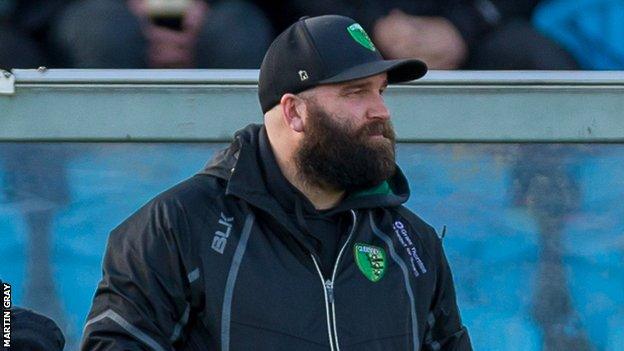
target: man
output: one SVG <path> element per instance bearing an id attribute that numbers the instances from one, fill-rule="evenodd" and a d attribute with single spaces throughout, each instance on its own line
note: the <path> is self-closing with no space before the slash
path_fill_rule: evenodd
<path id="1" fill-rule="evenodd" d="M 273 28 L 263 12 L 254 5 L 245 0 L 159 0 L 77 0 L 61 13 L 53 33 L 57 43 L 66 52 L 71 65 L 77 68 L 259 68 L 263 55 L 273 36 Z M 240 18 L 246 18 L 243 26 L 240 22 Z"/>
<path id="2" fill-rule="evenodd" d="M 11 316 L 11 330 L 10 347 L 5 348 L 3 343 L 1 350 L 4 351 L 14 350 L 12 351 L 63 351 L 65 344 L 65 339 L 62 332 L 53 320 L 32 310 L 13 306 Z"/>
<path id="3" fill-rule="evenodd" d="M 124 349 L 251 350 L 471 350 L 468 334 L 460 321 L 451 274 L 440 241 L 434 230 L 402 205 L 410 195 L 406 179 L 394 162 L 394 134 L 382 95 L 387 84 L 415 79 L 424 75 L 427 67 L 419 60 L 384 60 L 360 25 L 346 17 L 332 15 L 300 19 L 275 39 L 267 53 L 260 70 L 259 93 L 265 125 L 251 125 L 238 132 L 232 145 L 218 154 L 201 173 L 169 190 L 148 203 L 111 233 L 104 263 L 104 277 L 97 290 L 84 335 L 83 350 Z"/>
<path id="4" fill-rule="evenodd" d="M 53 67 L 67 67 L 67 60 L 49 33 L 56 24 L 58 16 L 73 0 L 50 0 L 46 1 L 30 0 L 0 0 L 0 69 L 9 70 L 16 68 L 36 68 L 40 66 Z"/>

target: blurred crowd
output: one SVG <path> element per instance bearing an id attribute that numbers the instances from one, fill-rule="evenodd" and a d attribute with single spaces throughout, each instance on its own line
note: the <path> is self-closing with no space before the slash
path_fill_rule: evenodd
<path id="1" fill-rule="evenodd" d="M 53 68 L 258 68 L 268 46 L 275 36 L 300 17 L 334 13 L 352 17 L 365 28 L 386 58 L 421 58 L 433 69 L 505 69 L 516 70 L 624 69 L 624 1 L 618 0 L 296 0 L 0 0 L 0 69 L 48 67 Z"/>

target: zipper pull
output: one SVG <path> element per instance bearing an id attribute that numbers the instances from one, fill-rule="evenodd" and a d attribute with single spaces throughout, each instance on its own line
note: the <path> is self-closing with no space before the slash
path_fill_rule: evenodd
<path id="1" fill-rule="evenodd" d="M 333 287 L 333 283 L 331 280 L 327 280 L 325 283 L 325 287 L 327 294 L 329 303 L 332 304 L 334 303 Z"/>

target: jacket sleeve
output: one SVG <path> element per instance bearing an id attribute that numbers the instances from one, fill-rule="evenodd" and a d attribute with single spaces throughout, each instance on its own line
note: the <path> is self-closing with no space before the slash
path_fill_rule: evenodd
<path id="1" fill-rule="evenodd" d="M 153 201 L 142 208 L 111 232 L 107 246 L 103 263 L 103 277 L 96 290 L 92 306 L 85 326 L 81 349 L 90 351 L 105 350 L 172 350 L 172 344 L 178 337 L 184 322 L 183 315 L 188 315 L 189 306 L 184 292 L 189 290 L 187 278 L 179 253 L 177 236 L 174 232 L 178 226 L 171 225 L 179 219 L 167 213 L 172 211 L 163 202 Z"/>
<path id="2" fill-rule="evenodd" d="M 456 300 L 456 296 L 451 271 L 442 246 L 442 241 L 434 234 L 435 246 L 433 258 L 436 262 L 436 283 L 435 292 L 426 325 L 425 340 L 424 350 L 431 350 L 454 351 L 467 351 L 472 350 L 471 342 L 467 330 L 462 324 L 460 315 Z"/>

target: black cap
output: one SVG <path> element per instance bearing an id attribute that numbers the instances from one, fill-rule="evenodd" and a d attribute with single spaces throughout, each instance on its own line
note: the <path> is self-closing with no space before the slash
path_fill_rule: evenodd
<path id="1" fill-rule="evenodd" d="M 284 93 L 298 93 L 321 84 L 338 83 L 368 77 L 384 72 L 388 72 L 388 83 L 396 83 L 409 81 L 423 77 L 428 70 L 424 62 L 414 59 L 385 60 L 362 27 L 351 18 L 337 15 L 327 15 L 316 17 L 304 17 L 289 27 L 276 38 L 268 49 L 261 66 L 259 80 L 259 98 L 263 113 L 277 105 Z"/>

